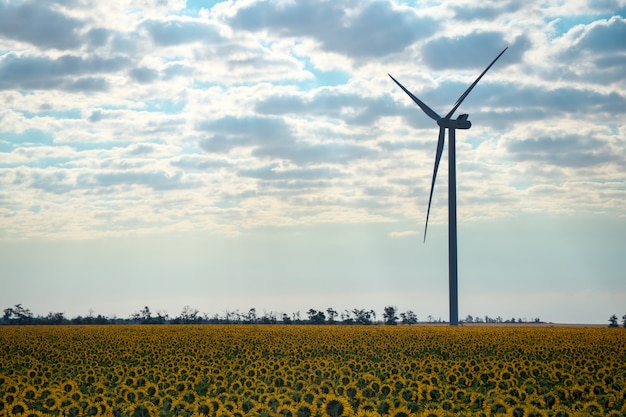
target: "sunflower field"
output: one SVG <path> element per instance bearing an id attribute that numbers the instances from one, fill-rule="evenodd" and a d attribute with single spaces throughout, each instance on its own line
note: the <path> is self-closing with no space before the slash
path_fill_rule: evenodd
<path id="1" fill-rule="evenodd" d="M 0 416 L 194 416 L 263 416 L 296 417 L 384 416 L 395 417 L 424 416 L 626 416 L 626 330 L 601 328 L 531 327 L 344 326 L 232 325 L 116 325 L 107 326 L 0 326 Z"/>

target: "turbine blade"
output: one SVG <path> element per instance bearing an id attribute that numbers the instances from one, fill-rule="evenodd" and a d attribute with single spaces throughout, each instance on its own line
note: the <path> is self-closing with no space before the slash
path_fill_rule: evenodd
<path id="1" fill-rule="evenodd" d="M 442 156 L 445 139 L 445 127 L 440 127 L 438 140 L 437 147 L 436 156 L 433 175 L 430 192 L 426 221 L 424 235 L 424 243 L 426 239 L 427 228 L 432 199 L 435 182 L 439 164 Z"/>
<path id="2" fill-rule="evenodd" d="M 407 94 L 408 94 L 415 103 L 432 119 L 436 121 L 442 118 L 434 111 L 414 95 L 400 83 L 392 76 L 388 74 L 393 81 Z"/>
<path id="3" fill-rule="evenodd" d="M 469 87 L 460 97 L 456 102 L 455 105 L 449 113 L 444 118 L 449 119 L 456 110 L 471 91 L 479 81 L 500 57 L 508 48 L 507 46 L 491 63 Z"/>

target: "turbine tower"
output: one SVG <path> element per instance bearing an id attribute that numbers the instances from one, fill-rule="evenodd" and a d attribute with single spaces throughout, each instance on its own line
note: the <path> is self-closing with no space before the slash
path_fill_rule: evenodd
<path id="1" fill-rule="evenodd" d="M 443 150 L 445 139 L 445 129 L 448 129 L 449 142 L 448 147 L 448 166 L 449 170 L 448 177 L 448 224 L 449 234 L 448 238 L 449 256 L 449 304 L 450 326 L 458 326 L 458 279 L 457 256 L 457 226 L 456 203 L 456 168 L 455 129 L 469 129 L 471 125 L 467 114 L 461 114 L 455 119 L 450 118 L 480 80 L 509 47 L 506 47 L 498 55 L 459 98 L 453 107 L 445 117 L 440 116 L 408 90 L 392 76 L 388 74 L 395 83 L 432 119 L 436 121 L 439 126 L 439 134 L 427 212 L 424 234 L 424 243 L 425 241 L 431 204 L 436 177 Z"/>

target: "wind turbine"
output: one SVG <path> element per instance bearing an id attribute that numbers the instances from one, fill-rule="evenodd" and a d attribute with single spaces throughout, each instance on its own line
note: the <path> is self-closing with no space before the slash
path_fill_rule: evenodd
<path id="1" fill-rule="evenodd" d="M 448 177 L 448 222 L 449 234 L 448 238 L 449 254 L 449 300 L 450 326 L 458 326 L 458 279 L 457 256 L 457 226 L 456 203 L 456 168 L 455 129 L 469 129 L 471 125 L 467 114 L 461 114 L 455 119 L 450 118 L 480 80 L 509 47 L 502 50 L 498 55 L 459 98 L 453 107 L 444 118 L 439 115 L 408 90 L 392 76 L 388 74 L 391 78 L 424 112 L 428 116 L 439 124 L 439 132 L 434 169 L 431 186 L 424 233 L 424 243 L 425 241 L 431 204 L 436 177 L 444 146 L 445 138 L 445 129 L 448 129 L 449 142 L 448 147 L 448 166 L 449 170 Z"/>

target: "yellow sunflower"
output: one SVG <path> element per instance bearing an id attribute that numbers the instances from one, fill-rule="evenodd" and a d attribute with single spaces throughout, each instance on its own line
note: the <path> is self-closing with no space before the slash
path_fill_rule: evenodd
<path id="1" fill-rule="evenodd" d="M 7 406 L 8 416 L 19 416 L 23 417 L 26 413 L 28 411 L 28 407 L 24 402 L 20 401 L 14 401 L 14 402 L 10 404 Z"/>
<path id="2" fill-rule="evenodd" d="M 348 416 L 352 416 L 354 413 L 351 405 L 345 398 L 337 396 L 333 394 L 329 394 L 324 396 L 319 397 L 318 408 L 321 412 L 323 416 L 333 417 Z"/>

